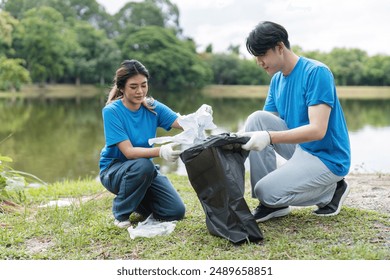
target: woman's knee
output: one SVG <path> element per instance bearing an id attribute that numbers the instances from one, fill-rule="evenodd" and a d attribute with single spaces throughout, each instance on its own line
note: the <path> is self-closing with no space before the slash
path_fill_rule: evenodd
<path id="1" fill-rule="evenodd" d="M 182 203 L 181 203 L 177 205 L 176 206 L 173 212 L 173 220 L 180 220 L 184 218 L 186 209 L 185 210 L 185 205 Z"/>
<path id="2" fill-rule="evenodd" d="M 144 158 L 141 158 L 134 160 L 133 164 L 129 165 L 127 169 L 127 172 L 139 174 L 142 177 L 155 177 L 157 172 L 155 168 L 154 164 L 151 160 Z"/>
<path id="3" fill-rule="evenodd" d="M 180 203 L 178 202 L 173 205 L 172 206 L 172 207 L 163 211 L 158 211 L 163 213 L 156 214 L 155 212 L 156 218 L 168 221 L 179 220 L 183 219 L 185 215 L 185 211 L 186 211 L 184 203 L 180 201 Z"/>

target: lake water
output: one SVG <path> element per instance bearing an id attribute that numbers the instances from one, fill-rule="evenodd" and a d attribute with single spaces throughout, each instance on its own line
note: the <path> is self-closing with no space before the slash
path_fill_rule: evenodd
<path id="1" fill-rule="evenodd" d="M 98 164 L 100 151 L 104 144 L 103 129 L 101 115 L 102 105 L 97 99 L 84 100 L 78 105 L 73 101 L 19 101 L 12 103 L 0 99 L 0 154 L 13 158 L 12 168 L 33 174 L 47 182 L 70 180 L 89 177 L 94 179 L 98 174 Z M 352 155 L 351 172 L 390 172 L 390 116 L 390 100 L 342 100 L 342 104 L 350 132 Z M 264 100 L 254 99 L 206 99 L 195 97 L 189 99 L 175 97 L 175 102 L 160 99 L 182 114 L 192 113 L 204 103 L 210 104 L 213 108 L 214 114 L 214 123 L 219 127 L 212 134 L 238 131 L 244 124 L 246 117 L 254 111 L 262 108 Z M 156 158 L 155 162 L 160 164 L 164 172 L 170 172 L 185 173 L 185 169 L 180 160 L 174 164 L 167 164 Z M 158 136 L 172 135 L 173 131 L 168 133 L 159 130 Z"/>

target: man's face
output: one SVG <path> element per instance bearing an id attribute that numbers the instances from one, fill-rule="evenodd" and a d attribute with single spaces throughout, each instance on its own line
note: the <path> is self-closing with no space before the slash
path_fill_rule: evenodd
<path id="1" fill-rule="evenodd" d="M 256 60 L 257 64 L 261 67 L 271 76 L 273 76 L 276 72 L 281 71 L 282 67 L 283 67 L 283 58 L 281 50 L 280 51 L 281 46 L 276 46 L 276 47 L 269 49 L 264 55 L 256 56 Z"/>

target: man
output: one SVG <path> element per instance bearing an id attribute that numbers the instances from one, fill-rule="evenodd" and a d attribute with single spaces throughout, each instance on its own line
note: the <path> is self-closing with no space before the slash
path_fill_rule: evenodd
<path id="1" fill-rule="evenodd" d="M 291 50 L 287 32 L 283 26 L 272 22 L 260 22 L 248 36 L 246 44 L 249 53 L 255 56 L 258 64 L 272 77 L 263 111 L 254 112 L 247 119 L 244 132 L 239 136 L 249 136 L 250 140 L 241 148 L 252 151 L 249 156 L 252 191 L 252 196 L 258 198 L 261 204 L 252 212 L 257 222 L 262 222 L 272 218 L 284 216 L 290 213 L 290 206 L 304 206 L 317 205 L 318 209 L 313 213 L 320 216 L 332 216 L 338 214 L 345 199 L 349 192 L 349 187 L 344 178 L 350 169 L 350 145 L 347 127 L 343 112 L 337 96 L 333 75 L 327 66 L 317 61 L 298 56 Z M 277 169 L 275 151 L 288 161 Z"/>

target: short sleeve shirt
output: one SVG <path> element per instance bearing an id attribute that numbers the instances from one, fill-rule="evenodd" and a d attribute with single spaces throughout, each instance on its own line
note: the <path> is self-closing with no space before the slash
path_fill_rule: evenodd
<path id="1" fill-rule="evenodd" d="M 107 168 L 107 167 L 114 159 L 122 161 L 127 161 L 126 157 L 121 152 L 117 146 L 117 144 L 128 139 L 134 147 L 151 147 L 148 142 L 149 139 L 156 137 L 157 128 L 160 127 L 169 131 L 173 123 L 178 118 L 177 114 L 168 107 L 159 101 L 155 100 L 153 104 L 154 108 L 152 112 L 142 105 L 137 111 L 132 111 L 123 105 L 122 100 L 117 100 L 103 107 L 102 114 L 104 127 L 105 145 L 100 154 L 100 162 L 99 164 L 101 172 Z"/>
<path id="2" fill-rule="evenodd" d="M 320 62 L 302 57 L 300 57 L 292 72 L 288 76 L 284 76 L 281 72 L 276 73 L 272 78 L 270 85 L 269 92 L 264 106 L 264 110 L 278 113 L 281 118 L 286 122 L 288 128 L 291 129 L 309 124 L 308 107 L 320 104 L 326 104 L 331 107 L 331 111 L 328 125 L 328 129 L 324 138 L 320 140 L 300 144 L 302 149 L 316 156 L 335 174 L 339 176 L 344 176 L 348 173 L 350 166 L 350 145 L 348 131 L 346 123 L 342 109 L 338 99 L 333 75 L 327 66 Z"/>

